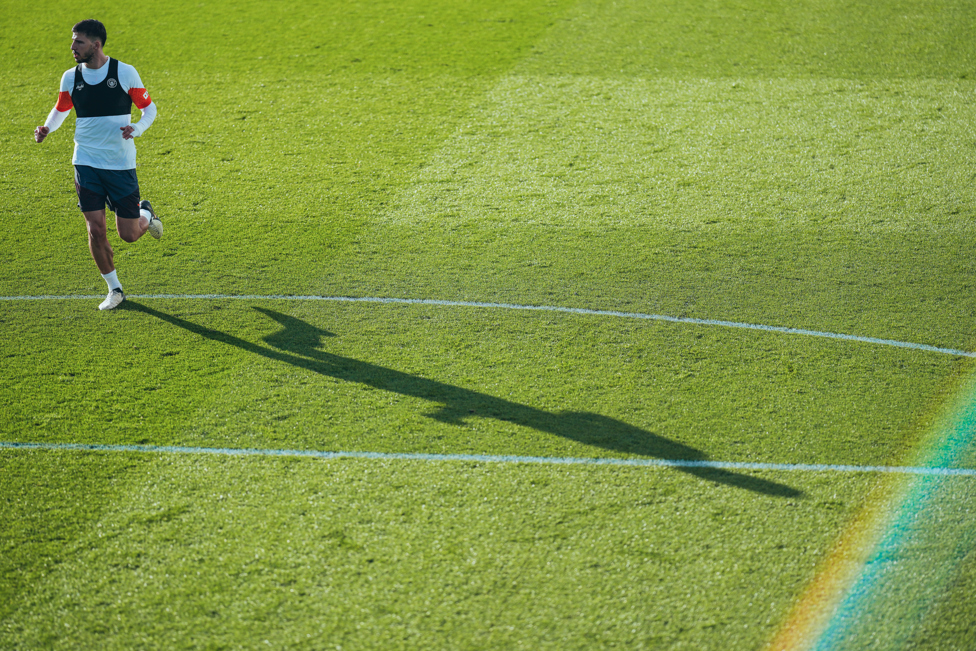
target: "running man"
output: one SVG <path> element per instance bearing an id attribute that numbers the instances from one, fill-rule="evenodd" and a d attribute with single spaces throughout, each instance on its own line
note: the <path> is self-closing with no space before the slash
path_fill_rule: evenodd
<path id="1" fill-rule="evenodd" d="M 114 266 L 114 252 L 107 238 L 106 206 L 115 213 L 118 235 L 126 242 L 136 242 L 147 230 L 155 239 L 161 237 L 164 228 L 147 200 L 141 201 L 136 171 L 136 151 L 133 139 L 147 131 L 158 113 L 135 68 L 108 57 L 103 51 L 107 38 L 106 29 L 99 20 L 90 19 L 74 24 L 71 49 L 77 65 L 63 74 L 57 103 L 43 126 L 37 127 L 34 133 L 35 142 L 40 143 L 51 133 L 59 128 L 72 108 L 76 111 L 73 164 L 75 169 L 75 185 L 81 210 L 87 223 L 89 246 L 93 258 L 108 286 L 108 295 L 98 308 L 109 311 L 121 304 L 125 297 Z M 141 119 L 131 124 L 131 109 L 133 102 L 141 111 Z"/>

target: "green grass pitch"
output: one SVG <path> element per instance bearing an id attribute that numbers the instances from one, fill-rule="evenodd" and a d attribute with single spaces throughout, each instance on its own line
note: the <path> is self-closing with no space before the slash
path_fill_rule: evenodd
<path id="1" fill-rule="evenodd" d="M 770 643 L 884 477 L 877 473 L 498 463 L 491 456 L 889 466 L 912 463 L 974 369 L 970 358 L 922 350 L 774 332 L 589 314 L 436 304 L 282 300 L 281 296 L 361 297 L 579 308 L 803 329 L 976 351 L 976 7 L 968 0 L 468 0 L 74 3 L 1 1 L 0 47 L 7 63 L 0 85 L 0 297 L 53 297 L 0 301 L 0 443 L 51 443 L 50 449 L 0 449 L 0 649 L 239 649 L 761 649 Z M 60 75 L 70 67 L 71 25 L 92 16 L 107 23 L 107 53 L 137 67 L 160 111 L 156 123 L 137 142 L 141 188 L 165 223 L 164 239 L 125 244 L 110 234 L 128 301 L 111 313 L 95 309 L 105 288 L 89 255 L 70 170 L 74 116 L 40 146 L 31 137 L 55 102 Z M 876 648 L 973 649 L 975 644 L 976 534 L 971 523 L 976 477 L 951 478 L 953 526 L 931 524 L 927 540 L 956 559 L 949 575 L 878 605 L 891 621 L 919 621 L 897 640 L 869 627 L 859 633 Z M 80 451 L 61 444 L 384 453 L 379 459 Z M 901 566 L 924 568 L 933 551 L 921 544 L 906 550 Z M 976 444 L 968 445 L 959 465 L 976 469 Z"/>

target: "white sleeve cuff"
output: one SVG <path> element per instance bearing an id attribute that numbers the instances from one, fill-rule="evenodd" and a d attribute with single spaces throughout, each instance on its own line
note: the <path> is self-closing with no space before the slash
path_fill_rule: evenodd
<path id="1" fill-rule="evenodd" d="M 151 102 L 148 106 L 141 110 L 141 116 L 139 121 L 133 124 L 134 130 L 132 134 L 134 138 L 140 136 L 151 126 L 157 115 L 157 108 L 155 102 Z"/>

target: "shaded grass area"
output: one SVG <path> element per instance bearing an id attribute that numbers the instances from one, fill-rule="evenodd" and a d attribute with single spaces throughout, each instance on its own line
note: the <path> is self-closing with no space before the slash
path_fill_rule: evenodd
<path id="1" fill-rule="evenodd" d="M 976 28 L 976 15 L 967 3 L 954 0 L 888 0 L 879 3 L 868 0 L 803 0 L 785 3 L 774 0 L 731 2 L 720 0 L 664 0 L 650 5 L 639 0 L 601 0 L 577 3 L 561 20 L 558 38 L 545 39 L 528 62 L 544 70 L 610 76 L 717 78 L 755 77 L 886 78 L 972 79 L 976 57 L 971 40 Z"/>

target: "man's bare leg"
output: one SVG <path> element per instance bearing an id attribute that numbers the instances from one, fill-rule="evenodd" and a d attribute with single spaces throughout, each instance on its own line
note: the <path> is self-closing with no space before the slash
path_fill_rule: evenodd
<path id="1" fill-rule="evenodd" d="M 90 250 L 95 263 L 109 287 L 109 293 L 105 300 L 99 306 L 100 311 L 113 309 L 124 301 L 124 294 L 115 272 L 114 261 L 114 252 L 107 238 L 106 215 L 104 209 L 97 211 L 83 212 L 87 224 Z"/>
<path id="2" fill-rule="evenodd" d="M 117 230 L 121 239 L 126 242 L 132 243 L 137 241 L 148 229 L 150 220 L 141 214 L 137 219 L 128 219 L 116 217 L 116 222 Z"/>
<path id="3" fill-rule="evenodd" d="M 114 263 L 114 252 L 107 238 L 106 213 L 103 209 L 98 211 L 83 212 L 87 224 L 89 247 L 93 258 L 101 274 L 108 274 L 115 270 Z"/>

